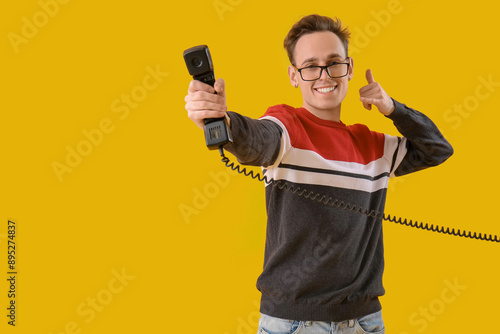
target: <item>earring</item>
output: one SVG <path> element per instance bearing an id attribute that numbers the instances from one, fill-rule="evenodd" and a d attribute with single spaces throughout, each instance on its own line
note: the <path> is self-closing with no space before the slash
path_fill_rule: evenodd
<path id="1" fill-rule="evenodd" d="M 298 88 L 298 84 L 294 84 L 294 88 Z"/>

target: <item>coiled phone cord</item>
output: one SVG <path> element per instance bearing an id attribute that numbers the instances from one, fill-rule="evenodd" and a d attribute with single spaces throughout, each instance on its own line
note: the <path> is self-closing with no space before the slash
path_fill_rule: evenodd
<path id="1" fill-rule="evenodd" d="M 444 234 L 473 239 L 500 243 L 500 236 L 489 234 L 489 235 L 468 231 L 452 228 L 439 226 L 411 220 L 404 218 L 389 215 L 382 212 L 371 210 L 346 202 L 309 191 L 281 180 L 268 179 L 265 175 L 263 176 L 259 173 L 255 174 L 253 170 L 248 171 L 235 163 L 225 156 L 222 146 L 220 146 L 219 151 L 225 166 L 236 172 L 279 188 L 281 190 L 285 190 L 305 198 L 337 208 L 361 214 L 373 218 L 388 221 L 407 226 L 434 232 Z"/>

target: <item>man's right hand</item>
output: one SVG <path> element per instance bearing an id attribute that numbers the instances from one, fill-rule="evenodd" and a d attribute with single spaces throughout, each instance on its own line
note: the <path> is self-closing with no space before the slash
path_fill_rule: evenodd
<path id="1" fill-rule="evenodd" d="M 185 98 L 186 103 L 185 108 L 188 112 L 188 116 L 199 128 L 204 129 L 204 119 L 209 118 L 218 118 L 226 116 L 227 107 L 226 103 L 225 84 L 224 79 L 218 79 L 215 83 L 214 87 L 197 80 L 190 81 L 188 92 Z"/>

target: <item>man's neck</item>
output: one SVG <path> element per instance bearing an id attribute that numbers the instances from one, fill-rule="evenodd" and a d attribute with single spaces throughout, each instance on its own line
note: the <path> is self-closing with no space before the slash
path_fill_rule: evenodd
<path id="1" fill-rule="evenodd" d="M 332 110 L 324 109 L 318 109 L 305 104 L 304 103 L 303 107 L 315 116 L 321 119 L 331 121 L 340 122 L 340 117 L 341 105 L 340 105 L 336 108 Z"/>

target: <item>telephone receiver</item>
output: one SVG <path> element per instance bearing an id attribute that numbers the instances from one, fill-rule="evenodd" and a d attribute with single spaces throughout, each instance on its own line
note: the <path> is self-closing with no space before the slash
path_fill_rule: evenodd
<path id="1" fill-rule="evenodd" d="M 215 77 L 213 69 L 213 64 L 208 46 L 204 45 L 198 45 L 184 51 L 183 56 L 190 75 L 192 75 L 194 80 L 198 80 L 212 86 L 213 87 L 215 83 Z M 216 150 L 228 143 L 232 142 L 232 138 L 229 130 L 229 126 L 225 117 L 220 118 L 208 118 L 204 120 L 205 123 L 204 128 L 206 144 L 209 150 Z"/>

